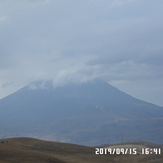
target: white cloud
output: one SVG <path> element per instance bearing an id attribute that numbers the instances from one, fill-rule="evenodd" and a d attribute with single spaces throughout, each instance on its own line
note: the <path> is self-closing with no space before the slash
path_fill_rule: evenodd
<path id="1" fill-rule="evenodd" d="M 6 20 L 7 18 L 7 16 L 3 15 L 1 16 L 0 17 L 0 22 Z"/>
<path id="2" fill-rule="evenodd" d="M 63 84 L 68 81 L 79 82 L 83 82 L 97 77 L 101 77 L 108 81 L 113 81 L 120 86 L 119 81 L 126 81 L 131 84 L 136 81 L 143 84 L 145 79 L 149 81 L 157 80 L 162 81 L 163 79 L 162 53 L 163 49 L 162 42 L 163 35 L 162 28 L 163 24 L 160 16 L 162 13 L 162 6 L 163 2 L 159 1 L 157 4 L 152 1 L 117 0 L 111 1 L 106 0 L 96 1 L 91 1 L 87 0 L 83 1 L 52 0 L 16 1 L 9 0 L 5 1 L 1 1 L 0 12 L 0 76 L 0 98 L 35 80 L 46 79 L 53 79 L 55 84 Z M 114 8 L 110 8 L 111 3 Z"/>
<path id="3" fill-rule="evenodd" d="M 129 3 L 134 1 L 136 0 L 113 0 L 112 5 L 111 3 L 111 7 L 114 7 L 112 8 L 116 7 L 124 5 L 124 4 Z"/>

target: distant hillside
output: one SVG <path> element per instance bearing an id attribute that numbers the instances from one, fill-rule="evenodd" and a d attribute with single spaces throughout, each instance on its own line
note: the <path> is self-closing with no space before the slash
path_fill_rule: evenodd
<path id="1" fill-rule="evenodd" d="M 12 138 L 8 139 L 1 139 L 0 142 L 0 162 L 5 163 L 13 162 L 20 163 L 32 163 L 30 162 L 39 163 L 92 163 L 116 163 L 114 162 L 121 163 L 132 163 L 130 162 L 139 163 L 155 163 L 153 162 L 162 163 L 163 161 L 163 155 L 155 155 L 157 154 L 149 155 L 128 155 L 130 154 L 122 155 L 117 155 L 119 154 L 111 155 L 108 154 L 104 155 L 95 155 L 95 148 L 91 147 L 65 143 L 60 143 L 47 141 L 37 140 L 39 139 L 25 138 Z"/>
<path id="2" fill-rule="evenodd" d="M 98 146 L 94 146 L 97 147 L 101 148 L 112 147 L 116 147 L 114 146 L 122 147 L 133 146 L 134 147 L 139 146 L 143 146 L 145 148 L 161 148 L 163 151 L 163 144 L 156 144 L 148 142 L 140 141 L 134 141 L 132 142 L 126 142 L 114 144 L 103 144 Z"/>
<path id="3" fill-rule="evenodd" d="M 62 87 L 54 87 L 51 81 L 41 81 L 35 82 L 0 100 L 0 138 L 15 137 L 32 137 L 62 142 L 66 142 L 87 145 L 110 144 L 128 141 L 142 140 L 157 143 L 163 143 L 163 108 L 134 98 L 131 96 L 121 91 L 107 83 L 100 80 L 96 80 L 81 84 L 68 84 Z"/>

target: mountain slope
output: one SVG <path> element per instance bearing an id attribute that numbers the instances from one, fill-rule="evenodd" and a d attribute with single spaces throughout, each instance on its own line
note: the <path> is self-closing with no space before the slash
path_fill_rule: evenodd
<path id="1" fill-rule="evenodd" d="M 2 138 L 16 136 L 30 136 L 45 139 L 91 145 L 106 143 L 116 143 L 124 140 L 129 141 L 141 139 L 141 140 L 150 141 L 157 143 L 163 143 L 162 137 L 163 135 L 163 108 L 137 99 L 119 90 L 107 83 L 99 80 L 95 80 L 90 82 L 77 85 L 73 84 L 68 84 L 62 87 L 53 87 L 51 80 L 47 82 L 39 81 L 31 84 L 8 96 L 0 101 L 0 117 L 1 121 L 0 128 L 0 137 Z"/>

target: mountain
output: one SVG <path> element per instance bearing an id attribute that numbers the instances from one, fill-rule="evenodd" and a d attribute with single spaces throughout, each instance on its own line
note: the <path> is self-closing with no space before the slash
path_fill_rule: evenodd
<path id="1" fill-rule="evenodd" d="M 162 136 L 163 138 L 163 108 L 150 103 L 149 103 L 136 99 L 112 86 L 106 82 L 99 80 L 94 80 L 89 82 L 80 84 L 74 84 L 70 83 L 64 86 L 54 87 L 51 81 L 40 81 L 34 82 L 12 94 L 0 100 L 0 138 L 26 136 L 56 141 L 73 143 L 87 145 L 91 145 L 117 143 L 124 141 L 129 141 L 140 140 L 149 141 L 155 143 L 163 143 Z"/>

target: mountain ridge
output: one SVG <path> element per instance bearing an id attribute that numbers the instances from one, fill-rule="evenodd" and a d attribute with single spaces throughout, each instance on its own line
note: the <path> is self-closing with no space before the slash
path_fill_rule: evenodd
<path id="1" fill-rule="evenodd" d="M 117 143 L 121 141 L 122 128 L 126 136 L 126 140 L 131 141 L 140 138 L 155 142 L 160 142 L 163 134 L 161 131 L 163 122 L 163 108 L 153 104 L 136 99 L 112 86 L 106 82 L 99 80 L 95 80 L 90 82 L 79 84 L 73 84 L 71 83 L 64 86 L 54 87 L 52 81 L 44 82 L 39 82 L 33 83 L 0 100 L 0 111 L 1 127 L 0 138 L 15 136 L 27 136 L 31 135 L 33 137 L 60 141 L 71 142 L 81 144 L 99 144 L 113 142 Z M 159 138 L 153 137 L 153 132 L 159 134 Z M 152 131 L 150 128 L 152 126 Z"/>

